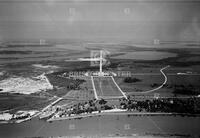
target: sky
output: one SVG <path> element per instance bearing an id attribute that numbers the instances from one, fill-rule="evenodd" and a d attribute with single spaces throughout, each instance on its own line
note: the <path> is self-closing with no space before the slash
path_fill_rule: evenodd
<path id="1" fill-rule="evenodd" d="M 108 40 L 127 41 L 151 41 L 154 39 L 158 39 L 166 41 L 199 41 L 200 35 L 200 0 L 0 0 L 0 41 L 25 40 L 52 39 L 82 39 L 96 41 L 101 40 L 110 41 Z"/>

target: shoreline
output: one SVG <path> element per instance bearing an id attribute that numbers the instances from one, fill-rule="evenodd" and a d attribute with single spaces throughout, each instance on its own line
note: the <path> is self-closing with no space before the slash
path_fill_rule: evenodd
<path id="1" fill-rule="evenodd" d="M 86 114 L 78 115 L 67 117 L 51 118 L 46 121 L 49 122 L 56 121 L 67 120 L 76 119 L 80 119 L 88 117 L 102 116 L 107 115 L 121 115 L 136 116 L 179 116 L 194 117 L 200 117 L 200 114 L 196 114 L 184 113 L 164 113 L 160 112 L 158 113 L 148 112 L 150 113 L 144 112 L 145 113 L 137 112 L 131 112 L 125 111 L 122 111 L 118 112 L 108 112 L 94 113 Z"/>

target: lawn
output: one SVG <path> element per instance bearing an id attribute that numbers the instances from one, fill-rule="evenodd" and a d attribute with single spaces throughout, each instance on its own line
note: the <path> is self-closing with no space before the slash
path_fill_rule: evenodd
<path id="1" fill-rule="evenodd" d="M 28 95 L 18 94 L 2 93 L 0 95 L 0 111 L 8 110 L 12 109 L 12 111 L 19 110 L 24 110 L 28 109 L 26 110 L 33 109 L 40 109 L 42 108 L 50 102 L 47 98 L 41 98 L 37 96 Z"/>
<path id="2" fill-rule="evenodd" d="M 113 81 L 111 77 L 94 77 L 94 82 L 96 90 L 98 96 L 123 96 L 122 94 Z"/>
<path id="3" fill-rule="evenodd" d="M 162 88 L 152 93 L 158 93 L 164 96 L 170 96 L 176 94 L 174 93 L 173 92 L 175 87 L 191 88 L 192 87 L 195 91 L 199 92 L 200 90 L 200 77 L 198 74 L 197 76 L 193 75 L 179 75 L 173 74 L 175 75 L 167 75 L 168 80 L 165 86 Z M 124 82 L 124 78 L 115 77 L 115 79 L 117 83 L 124 92 L 130 92 L 128 93 L 136 92 L 140 92 L 150 90 L 155 88 L 159 86 L 163 83 L 164 79 L 165 78 L 161 75 L 140 75 L 136 76 L 133 76 L 136 78 L 141 80 L 141 81 L 130 83 L 126 83 Z M 189 92 L 188 95 L 191 95 Z M 178 93 L 181 95 L 183 94 Z"/>

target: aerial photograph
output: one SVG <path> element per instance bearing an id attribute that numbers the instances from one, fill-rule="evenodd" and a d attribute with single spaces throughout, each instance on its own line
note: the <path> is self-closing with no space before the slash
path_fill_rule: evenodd
<path id="1" fill-rule="evenodd" d="M 0 0 L 0 138 L 117 138 L 200 138 L 200 0 Z"/>

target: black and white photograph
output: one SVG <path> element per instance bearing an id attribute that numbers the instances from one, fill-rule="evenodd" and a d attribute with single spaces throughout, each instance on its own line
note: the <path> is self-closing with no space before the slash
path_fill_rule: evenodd
<path id="1" fill-rule="evenodd" d="M 200 138 L 200 0 L 0 0 L 0 138 Z"/>

